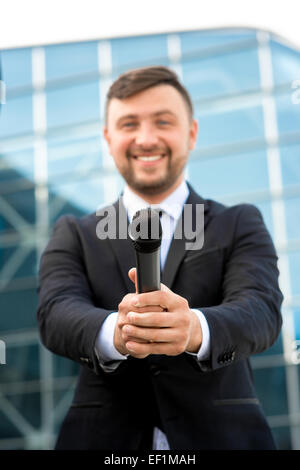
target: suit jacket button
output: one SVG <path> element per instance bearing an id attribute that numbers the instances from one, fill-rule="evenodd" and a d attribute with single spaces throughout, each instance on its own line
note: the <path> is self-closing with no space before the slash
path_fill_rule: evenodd
<path id="1" fill-rule="evenodd" d="M 88 364 L 91 364 L 91 360 L 87 357 L 80 357 L 80 361 Z"/>

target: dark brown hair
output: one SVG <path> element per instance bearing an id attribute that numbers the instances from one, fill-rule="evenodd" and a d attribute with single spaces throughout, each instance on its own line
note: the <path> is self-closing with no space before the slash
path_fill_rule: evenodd
<path id="1" fill-rule="evenodd" d="M 167 84 L 177 89 L 182 96 L 187 106 L 190 119 L 193 117 L 193 107 L 191 99 L 187 91 L 180 82 L 176 74 L 168 68 L 163 66 L 153 66 L 130 70 L 119 76 L 116 81 L 113 82 L 108 92 L 106 102 L 106 121 L 107 119 L 107 112 L 109 103 L 111 99 L 116 98 L 122 100 L 130 97 L 138 93 L 153 87 L 164 84 Z"/>

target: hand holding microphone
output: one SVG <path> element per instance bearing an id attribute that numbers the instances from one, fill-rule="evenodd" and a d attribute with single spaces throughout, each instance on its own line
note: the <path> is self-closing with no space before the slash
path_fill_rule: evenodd
<path id="1" fill-rule="evenodd" d="M 114 339 L 115 346 L 121 354 L 129 354 L 137 358 L 144 358 L 151 354 L 164 354 L 172 356 L 180 354 L 186 351 L 194 352 L 199 349 L 202 339 L 202 333 L 200 323 L 195 313 L 190 310 L 187 300 L 173 292 L 167 287 L 160 283 L 160 249 L 162 233 L 158 212 L 151 209 L 145 209 L 136 213 L 129 228 L 129 234 L 135 248 L 137 268 L 130 269 L 129 274 L 130 280 L 136 284 L 137 294 L 127 294 L 119 305 L 119 314 Z"/>

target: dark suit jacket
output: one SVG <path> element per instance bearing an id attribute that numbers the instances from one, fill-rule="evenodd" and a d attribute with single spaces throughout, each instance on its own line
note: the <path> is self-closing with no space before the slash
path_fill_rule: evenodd
<path id="1" fill-rule="evenodd" d="M 76 361 L 82 365 L 72 405 L 62 425 L 57 448 L 80 449 L 132 450 L 142 448 L 144 436 L 157 424 L 164 430 L 172 449 L 273 449 L 274 443 L 253 386 L 249 356 L 263 351 L 272 345 L 278 336 L 281 326 L 280 306 L 283 298 L 278 286 L 277 259 L 274 248 L 259 211 L 254 206 L 247 204 L 227 207 L 211 200 L 204 200 L 190 188 L 189 204 L 204 204 L 205 212 L 204 247 L 198 251 L 185 251 L 185 240 L 173 240 L 164 269 L 162 281 L 176 293 L 186 298 L 191 308 L 200 308 L 205 315 L 210 329 L 211 341 L 211 356 L 209 361 L 199 363 L 195 357 L 186 353 L 176 356 L 152 355 L 144 359 L 128 358 L 113 372 L 103 372 L 94 349 L 95 340 L 103 322 L 110 313 L 118 310 L 118 305 L 127 292 L 134 292 L 134 287 L 128 277 L 128 270 L 135 265 L 135 254 L 130 240 L 98 240 L 95 229 L 100 219 L 94 214 L 78 219 L 72 216 L 64 216 L 58 220 L 52 237 L 41 259 L 40 276 L 40 303 L 38 309 L 38 320 L 42 342 L 53 352 Z"/>

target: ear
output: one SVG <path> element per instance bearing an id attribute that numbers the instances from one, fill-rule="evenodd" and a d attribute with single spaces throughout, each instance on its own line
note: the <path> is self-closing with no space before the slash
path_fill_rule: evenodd
<path id="1" fill-rule="evenodd" d="M 189 149 L 192 150 L 194 149 L 196 144 L 198 132 L 198 121 L 194 119 L 193 119 L 190 125 L 189 136 L 190 137 L 189 144 Z"/>
<path id="2" fill-rule="evenodd" d="M 110 142 L 111 140 L 109 134 L 109 132 L 107 126 L 104 126 L 103 130 L 103 134 L 106 141 L 108 145 L 109 146 L 110 146 Z"/>

